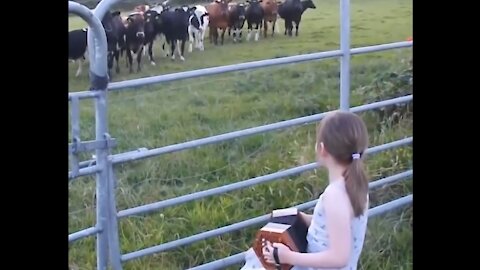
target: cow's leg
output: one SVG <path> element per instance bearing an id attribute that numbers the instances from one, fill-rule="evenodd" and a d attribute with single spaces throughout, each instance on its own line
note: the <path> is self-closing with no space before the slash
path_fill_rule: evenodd
<path id="1" fill-rule="evenodd" d="M 213 32 L 213 39 L 214 45 L 218 45 L 218 29 L 216 26 Z"/>
<path id="2" fill-rule="evenodd" d="M 293 21 L 289 19 L 288 22 L 288 27 L 287 25 L 288 31 L 288 36 L 292 37 L 290 36 L 292 36 L 293 25 Z"/>
<path id="3" fill-rule="evenodd" d="M 148 53 L 151 65 L 155 66 L 156 65 L 155 61 L 153 57 L 153 39 L 148 45 Z"/>
<path id="4" fill-rule="evenodd" d="M 247 24 L 247 34 L 246 41 L 248 42 L 250 40 L 252 32 L 252 23 L 251 25 L 248 21 Z"/>
<path id="5" fill-rule="evenodd" d="M 176 40 L 171 40 L 170 42 L 171 48 L 171 52 L 172 56 L 171 59 L 174 60 L 175 60 L 176 54 L 176 45 L 175 47 Z"/>
<path id="6" fill-rule="evenodd" d="M 108 51 L 107 56 L 107 68 L 108 66 L 109 77 L 111 77 L 111 70 L 113 67 L 114 55 L 114 51 Z"/>
<path id="7" fill-rule="evenodd" d="M 262 23 L 261 22 L 258 24 L 256 24 L 255 33 L 255 41 L 258 41 L 259 39 L 260 33 L 262 26 L 261 28 Z"/>
<path id="8" fill-rule="evenodd" d="M 204 51 L 204 43 L 205 29 L 201 29 L 199 32 L 198 37 L 199 35 L 199 49 L 200 51 Z"/>
<path id="9" fill-rule="evenodd" d="M 114 52 L 114 56 L 116 63 L 116 72 L 117 74 L 120 73 L 119 60 L 119 53 L 120 55 L 119 49 L 116 49 Z"/>
<path id="10" fill-rule="evenodd" d="M 78 66 L 75 77 L 78 77 L 82 72 L 83 59 L 78 59 L 74 61 L 78 62 Z"/>
<path id="11" fill-rule="evenodd" d="M 211 45 L 214 41 L 213 37 L 214 35 L 214 29 L 213 27 L 209 27 L 209 40 Z"/>
<path id="12" fill-rule="evenodd" d="M 141 70 L 141 64 L 142 54 L 144 50 L 144 46 L 140 46 L 139 50 L 141 51 L 137 52 L 136 56 L 137 64 L 137 72 L 140 72 Z"/>
<path id="13" fill-rule="evenodd" d="M 266 19 L 264 19 L 263 22 L 263 28 L 264 38 L 268 37 L 267 36 L 268 23 Z"/>
<path id="14" fill-rule="evenodd" d="M 180 56 L 181 61 L 185 61 L 184 54 L 186 39 L 187 38 L 183 38 L 181 41 L 181 45 Z"/>
<path id="15" fill-rule="evenodd" d="M 287 35 L 288 25 L 288 19 L 285 19 L 284 22 L 284 27 L 285 27 L 284 31 L 284 35 Z"/>
<path id="16" fill-rule="evenodd" d="M 225 28 L 222 29 L 221 40 L 221 45 L 225 44 L 224 43 L 224 39 L 225 33 L 227 29 Z"/>
<path id="17" fill-rule="evenodd" d="M 298 36 L 299 25 L 300 23 L 300 19 L 297 19 L 299 20 L 295 22 L 296 25 L 295 26 L 296 30 L 295 35 Z"/>
<path id="18" fill-rule="evenodd" d="M 194 41 L 193 30 L 193 26 L 191 25 L 188 26 L 189 43 L 189 47 L 188 51 L 191 53 L 193 50 L 193 44 L 195 40 Z"/>
<path id="19" fill-rule="evenodd" d="M 278 26 L 278 17 L 277 17 L 274 22 L 275 26 L 274 25 L 274 29 L 276 29 L 276 33 L 279 34 L 280 34 L 280 30 Z"/>
<path id="20" fill-rule="evenodd" d="M 130 49 L 128 47 L 126 50 L 127 66 L 128 69 L 129 67 L 129 72 L 132 73 L 133 73 L 133 64 L 132 53 Z"/>
<path id="21" fill-rule="evenodd" d="M 273 21 L 272 22 L 272 32 L 271 36 L 273 37 L 274 35 L 277 22 L 276 19 Z M 278 33 L 278 28 L 277 31 Z"/>

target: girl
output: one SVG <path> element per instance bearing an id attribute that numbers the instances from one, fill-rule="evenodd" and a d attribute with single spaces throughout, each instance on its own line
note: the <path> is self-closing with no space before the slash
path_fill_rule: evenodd
<path id="1" fill-rule="evenodd" d="M 312 215 L 301 213 L 303 218 L 309 226 L 307 237 L 308 246 L 307 253 L 292 252 L 287 246 L 279 243 L 267 243 L 263 250 L 264 257 L 267 262 L 293 265 L 293 270 L 336 269 L 356 269 L 363 246 L 366 231 L 368 216 L 368 179 L 363 166 L 363 154 L 368 146 L 368 134 L 365 124 L 359 116 L 350 112 L 336 111 L 326 116 L 321 122 L 317 130 L 316 151 L 317 162 L 328 170 L 329 183 L 324 192 L 319 198 Z M 241 270 L 254 269 L 264 269 L 252 249 L 246 253 L 246 263 Z"/>

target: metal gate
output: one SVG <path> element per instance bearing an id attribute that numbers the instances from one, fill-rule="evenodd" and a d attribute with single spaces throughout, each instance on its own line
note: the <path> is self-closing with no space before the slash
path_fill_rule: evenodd
<path id="1" fill-rule="evenodd" d="M 107 105 L 108 91 L 125 90 L 134 91 L 137 87 L 191 78 L 259 68 L 331 58 L 341 57 L 340 78 L 340 109 L 349 110 L 356 113 L 412 101 L 413 95 L 405 96 L 350 108 L 350 59 L 352 55 L 409 47 L 414 46 L 412 41 L 391 43 L 350 49 L 350 0 L 340 0 L 341 45 L 339 50 L 299 55 L 195 70 L 112 83 L 108 84 L 107 73 L 107 46 L 105 32 L 99 20 L 117 0 L 102 0 L 93 11 L 75 2 L 69 1 L 69 11 L 83 18 L 89 24 L 88 41 L 91 91 L 70 93 L 68 98 L 71 105 L 72 141 L 69 145 L 69 152 L 72 162 L 72 169 L 69 173 L 69 180 L 83 176 L 96 174 L 96 225 L 69 235 L 69 242 L 97 234 L 96 247 L 97 269 L 107 269 L 109 264 L 116 270 L 122 269 L 123 262 L 171 249 L 266 222 L 269 215 L 265 215 L 148 248 L 124 254 L 119 249 L 118 219 L 154 211 L 192 201 L 272 181 L 318 168 L 316 162 L 211 189 L 128 209 L 117 211 L 115 195 L 115 178 L 113 166 L 124 163 L 148 158 L 234 139 L 315 122 L 325 117 L 326 113 L 321 113 L 204 138 L 162 147 L 112 155 L 109 150 L 117 143 L 108 133 L 108 110 Z M 94 99 L 96 138 L 91 141 L 82 141 L 80 136 L 79 102 L 84 99 Z M 414 198 L 412 194 L 370 209 L 370 217 L 410 204 Z M 198 266 L 191 269 L 218 269 L 242 262 L 245 254 L 241 253 L 229 257 Z M 401 173 L 378 180 L 370 183 L 370 190 L 402 180 L 413 175 L 413 170 L 408 170 Z M 369 148 L 366 153 L 373 154 L 392 148 L 404 146 L 412 143 L 413 137 Z M 77 157 L 81 152 L 95 152 L 95 160 L 79 162 Z M 316 200 L 297 205 L 300 210 L 310 209 L 315 205 Z"/>

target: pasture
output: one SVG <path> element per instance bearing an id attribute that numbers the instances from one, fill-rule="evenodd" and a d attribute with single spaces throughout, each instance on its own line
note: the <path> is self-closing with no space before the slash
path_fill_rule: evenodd
<path id="1" fill-rule="evenodd" d="M 224 74 L 156 85 L 133 91 L 112 92 L 109 96 L 109 133 L 119 141 L 113 153 L 145 147 L 152 148 L 327 111 L 339 107 L 339 58 L 319 61 Z M 306 125 L 166 155 L 117 167 L 117 209 L 120 210 L 202 190 L 314 162 L 315 125 Z M 298 176 L 162 210 L 146 216 L 132 217 L 120 220 L 119 230 L 122 253 L 130 252 L 223 226 L 316 198 L 326 185 L 324 171 L 312 171 Z M 225 46 L 214 46 L 205 40 L 205 51 L 185 52 L 186 62 L 162 58 L 158 44 L 154 48 L 157 65 L 152 67 L 144 56 L 142 73 L 129 74 L 125 64 L 125 57 L 120 60 L 120 74 L 113 73 L 115 81 L 305 53 L 333 50 L 339 48 L 339 0 L 315 0 L 316 10 L 309 9 L 303 14 L 299 37 L 285 37 L 283 20 L 279 20 L 280 33 L 266 39 L 261 36 L 259 42 L 245 42 L 246 30 L 244 26 L 243 42 L 234 44 L 227 34 Z M 412 35 L 412 2 L 405 0 L 351 0 L 351 47 L 357 47 L 401 41 Z M 412 209 L 406 209 L 371 220 L 359 269 L 412 269 Z M 246 250 L 252 242 L 255 227 L 125 263 L 123 269 L 184 269 Z M 377 98 L 373 93 L 365 94 L 362 87 L 375 85 L 373 80 L 388 72 L 398 72 L 404 70 L 412 56 L 410 48 L 353 56 L 351 74 L 351 105 L 357 106 Z M 69 184 L 69 233 L 94 225 L 95 219 L 95 181 L 92 176 L 75 180 Z M 363 113 L 369 126 L 371 147 L 413 135 L 411 114 L 403 114 L 398 122 L 383 121 L 379 126 L 377 114 Z M 412 147 L 403 147 L 371 156 L 367 161 L 372 180 L 395 174 L 411 167 Z M 71 244 L 69 250 L 69 269 L 90 270 L 95 268 L 95 239 L 91 237 Z M 373 192 L 371 207 L 412 192 L 411 179 Z M 82 140 L 94 139 L 94 110 L 92 101 L 82 101 L 81 114 Z M 69 91 L 82 91 L 88 88 L 88 62 L 79 78 L 75 78 L 76 64 L 69 63 Z M 85 27 L 83 20 L 70 16 L 70 29 Z M 390 94 L 379 89 L 375 94 L 379 100 Z"/>

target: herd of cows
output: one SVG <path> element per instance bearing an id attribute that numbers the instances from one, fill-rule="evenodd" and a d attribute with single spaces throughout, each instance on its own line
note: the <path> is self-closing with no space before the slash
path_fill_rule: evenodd
<path id="1" fill-rule="evenodd" d="M 185 6 L 173 8 L 168 5 L 168 1 L 153 6 L 143 5 L 135 7 L 133 12 L 124 18 L 119 11 L 108 11 L 101 20 L 106 34 L 108 46 L 108 61 L 109 77 L 113 78 L 111 72 L 115 62 L 116 73 L 120 73 L 119 58 L 125 54 L 127 68 L 133 74 L 133 56 L 136 56 L 137 72 L 141 71 L 141 65 L 142 55 L 148 55 L 151 64 L 155 65 L 153 49 L 153 44 L 157 39 L 160 43 L 165 57 L 170 55 L 174 61 L 177 53 L 184 62 L 184 52 L 187 39 L 189 43 L 188 51 L 192 52 L 194 47 L 200 51 L 204 51 L 204 38 L 208 29 L 210 43 L 218 45 L 219 29 L 221 32 L 220 42 L 223 46 L 225 33 L 232 37 L 233 42 L 241 41 L 244 25 L 247 24 L 246 42 L 254 35 L 254 40 L 258 41 L 262 28 L 264 38 L 267 38 L 268 25 L 271 24 L 271 36 L 273 37 L 275 31 L 279 33 L 277 21 L 280 17 L 285 23 L 285 35 L 292 36 L 293 28 L 295 23 L 295 35 L 297 35 L 302 15 L 308 8 L 316 8 L 311 0 L 285 0 L 281 3 L 276 0 L 248 0 L 244 3 L 238 3 L 231 0 L 214 0 L 206 5 Z M 69 31 L 69 60 L 78 61 L 79 65 L 75 76 L 80 76 L 87 49 L 87 28 Z"/>

